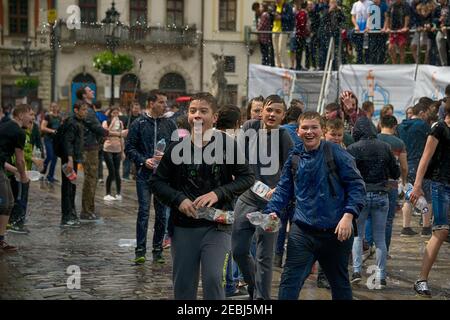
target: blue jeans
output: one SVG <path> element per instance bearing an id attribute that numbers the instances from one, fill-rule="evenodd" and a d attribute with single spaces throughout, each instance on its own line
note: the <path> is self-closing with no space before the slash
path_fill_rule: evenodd
<path id="1" fill-rule="evenodd" d="M 47 176 L 47 180 L 52 183 L 55 179 L 54 178 L 55 168 L 57 163 L 57 159 L 58 159 L 54 152 L 53 143 L 53 139 L 50 137 L 45 136 L 47 137 L 44 137 L 44 143 L 46 151 L 46 158 L 44 162 L 44 172 L 46 172 L 49 164 L 50 164 L 49 170 Z"/>
<path id="2" fill-rule="evenodd" d="M 349 279 L 348 270 L 348 262 L 353 242 L 353 235 L 347 240 L 341 242 L 333 232 L 328 232 L 305 230 L 294 223 L 292 223 L 288 241 L 286 262 L 281 277 L 278 300 L 294 300 L 298 299 L 302 286 L 309 275 L 313 264 L 318 260 L 331 286 L 332 296 L 333 300 L 352 300 L 352 291 Z"/>
<path id="3" fill-rule="evenodd" d="M 386 224 L 386 234 L 385 236 L 387 252 L 389 252 L 390 245 L 392 236 L 393 221 L 395 217 L 397 203 L 398 195 L 398 189 L 392 189 L 388 191 L 389 207 Z M 365 238 L 370 247 L 373 245 L 372 228 L 372 218 L 370 213 L 366 221 L 365 232 Z"/>
<path id="4" fill-rule="evenodd" d="M 146 248 L 150 205 L 151 196 L 152 196 L 149 179 L 143 179 L 142 177 L 138 177 L 136 181 L 136 186 L 139 206 L 136 227 L 136 234 L 137 246 L 135 250 L 137 256 L 145 256 L 146 252 Z M 164 237 L 166 222 L 166 207 L 155 197 L 153 197 L 153 203 L 155 211 L 155 219 L 153 239 L 153 252 L 161 252 Z"/>
<path id="5" fill-rule="evenodd" d="M 231 252 L 228 252 L 228 257 L 226 269 L 226 277 L 225 294 L 228 295 L 233 294 L 236 290 L 237 286 L 237 282 L 235 278 L 234 277 L 234 266 L 236 265 L 233 260 Z"/>
<path id="6" fill-rule="evenodd" d="M 131 162 L 127 156 L 123 162 L 122 173 L 123 180 L 124 179 L 129 179 L 131 168 Z"/>
<path id="7" fill-rule="evenodd" d="M 295 204 L 291 203 L 286 208 L 284 214 L 282 214 L 280 219 L 281 221 L 281 227 L 280 227 L 277 239 L 275 250 L 275 254 L 278 255 L 283 256 L 284 252 L 284 247 L 286 238 L 288 222 L 292 219 L 295 209 Z"/>
<path id="8" fill-rule="evenodd" d="M 389 203 L 388 194 L 385 192 L 367 192 L 366 199 L 366 205 L 360 214 L 357 221 L 357 226 L 358 230 L 364 230 L 365 223 L 369 214 L 372 216 L 372 232 L 376 248 L 376 263 L 378 268 L 376 276 L 377 279 L 386 279 L 386 263 L 387 253 L 385 236 L 386 234 L 386 224 L 389 207 Z M 356 272 L 361 273 L 362 265 L 362 258 L 363 248 L 362 244 L 363 240 L 363 236 L 361 235 L 356 237 L 354 242 L 352 251 L 353 261 L 353 271 Z"/>
<path id="9" fill-rule="evenodd" d="M 432 195 L 432 204 L 434 220 L 433 221 L 433 230 L 440 230 L 445 229 L 449 230 L 449 225 L 450 203 L 450 185 L 437 182 L 433 181 L 431 185 Z"/>

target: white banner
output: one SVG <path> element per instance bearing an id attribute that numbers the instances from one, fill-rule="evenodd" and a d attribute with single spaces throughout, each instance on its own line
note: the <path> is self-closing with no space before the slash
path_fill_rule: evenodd
<path id="1" fill-rule="evenodd" d="M 450 67 L 439 67 L 427 65 L 420 65 L 418 71 L 416 81 L 416 86 L 414 92 L 414 102 L 417 102 L 420 97 L 426 96 L 434 100 L 442 99 L 445 95 L 445 90 L 446 86 L 450 84 Z"/>
<path id="2" fill-rule="evenodd" d="M 276 94 L 282 97 L 288 106 L 291 99 L 299 99 L 305 103 L 306 109 L 311 110 L 316 110 L 320 92 L 323 72 L 302 72 L 260 65 L 251 64 L 249 75 L 249 99 L 253 98 L 260 95 L 266 97 L 272 94 Z M 335 101 L 337 97 L 337 72 L 333 72 L 328 93 L 326 96 L 326 101 L 331 102 Z"/>
<path id="3" fill-rule="evenodd" d="M 374 120 L 379 119 L 379 113 L 382 107 L 387 104 L 393 104 L 395 115 L 399 120 L 405 118 L 405 109 L 413 104 L 413 94 L 415 87 L 414 75 L 415 76 L 416 65 L 343 65 L 340 70 L 339 86 L 340 92 L 347 90 L 354 92 L 357 97 L 359 102 L 360 107 L 364 101 L 372 101 L 375 106 L 375 111 Z"/>

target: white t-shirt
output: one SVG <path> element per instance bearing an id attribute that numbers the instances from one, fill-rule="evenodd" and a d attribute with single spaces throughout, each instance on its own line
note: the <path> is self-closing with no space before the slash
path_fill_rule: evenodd
<path id="1" fill-rule="evenodd" d="M 356 16 L 357 21 L 361 19 L 366 20 L 369 16 L 369 6 L 374 3 L 373 2 L 369 0 L 360 1 L 362 0 L 355 2 L 352 7 L 351 14 L 352 16 Z"/>

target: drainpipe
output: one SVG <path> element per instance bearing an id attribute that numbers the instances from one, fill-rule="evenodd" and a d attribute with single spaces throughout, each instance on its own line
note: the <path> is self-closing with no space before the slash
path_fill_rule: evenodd
<path id="1" fill-rule="evenodd" d="M 205 0 L 202 0 L 201 13 L 201 30 L 200 49 L 200 91 L 204 91 L 203 87 L 203 83 L 204 63 L 204 35 L 205 29 L 204 25 L 205 17 Z"/>

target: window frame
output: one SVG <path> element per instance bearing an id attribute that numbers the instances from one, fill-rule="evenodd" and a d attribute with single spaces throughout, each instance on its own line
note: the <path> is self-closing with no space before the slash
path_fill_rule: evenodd
<path id="1" fill-rule="evenodd" d="M 143 15 L 145 18 L 143 25 L 141 22 L 141 25 L 146 26 L 148 23 L 148 0 L 144 0 L 145 2 L 145 6 L 143 7 L 141 6 L 141 2 L 142 0 L 138 0 L 137 3 L 133 3 L 133 0 L 129 0 L 129 16 L 130 26 L 136 26 L 138 21 L 140 22 L 140 20 L 133 21 L 133 17 L 132 16 L 134 12 L 138 18 Z"/>
<path id="2" fill-rule="evenodd" d="M 94 3 L 85 3 L 87 2 L 81 3 L 83 1 L 79 0 L 80 14 L 80 18 L 82 23 L 94 23 L 98 21 L 98 1 L 96 0 L 89 0 L 93 2 L 95 1 L 95 5 Z M 95 17 L 93 21 L 88 20 L 90 21 L 84 19 L 86 16 L 87 15 L 82 13 L 87 11 L 86 10 L 89 12 L 95 12 Z"/>
<path id="3" fill-rule="evenodd" d="M 166 3 L 166 25 L 184 26 L 185 18 L 184 20 L 185 2 L 184 0 L 167 0 Z M 173 2 L 175 4 L 174 9 L 169 9 L 169 2 Z M 181 18 L 181 22 L 179 25 L 177 22 L 177 14 L 179 14 Z M 181 9 L 177 9 L 177 3 L 181 3 L 182 7 Z M 171 22 L 169 22 L 169 17 L 170 17 L 174 20 Z"/>
<path id="4" fill-rule="evenodd" d="M 219 0 L 219 16 L 218 23 L 219 23 L 218 27 L 219 31 L 223 31 L 236 32 L 237 30 L 237 4 L 238 6 L 237 0 Z M 233 1 L 234 5 L 234 10 L 229 9 L 230 5 Z M 221 10 L 223 4 L 226 6 L 225 10 Z M 233 27 L 230 27 L 231 23 L 233 23 Z M 222 16 L 223 13 L 226 16 Z M 234 15 L 234 20 L 232 19 L 233 17 Z M 222 19 L 225 18 L 225 20 Z"/>
<path id="5" fill-rule="evenodd" d="M 29 27 L 28 20 L 29 8 L 28 1 L 23 1 L 17 0 L 16 2 L 15 0 L 16 5 L 15 7 L 15 11 L 13 14 L 11 9 L 14 2 L 13 1 L 9 1 L 8 5 L 9 23 L 8 21 L 9 33 L 11 35 L 27 35 Z M 20 12 L 22 8 L 22 4 L 25 4 L 27 13 L 23 14 Z M 16 31 L 12 31 L 12 21 L 16 21 Z M 25 22 L 25 31 L 22 31 L 21 28 L 22 22 Z"/>

